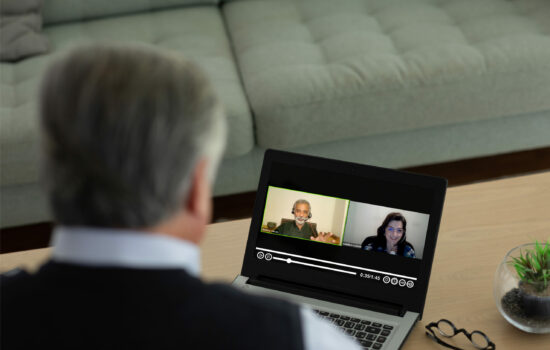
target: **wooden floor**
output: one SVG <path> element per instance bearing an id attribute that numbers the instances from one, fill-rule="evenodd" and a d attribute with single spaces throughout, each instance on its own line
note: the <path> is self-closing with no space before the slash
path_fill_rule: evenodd
<path id="1" fill-rule="evenodd" d="M 505 177 L 514 176 L 536 172 L 550 170 L 550 147 L 533 150 L 518 152 L 495 156 L 478 158 L 402 169 L 408 171 L 444 177 L 448 179 L 450 186 L 455 186 Z M 4 253 L 45 247 L 49 245 L 53 223 L 41 223 L 37 224 L 5 229 L 0 230 L 0 253 Z M 249 192 L 240 194 L 224 196 L 214 198 L 214 207 L 213 220 L 217 222 L 251 217 L 256 192 Z"/>

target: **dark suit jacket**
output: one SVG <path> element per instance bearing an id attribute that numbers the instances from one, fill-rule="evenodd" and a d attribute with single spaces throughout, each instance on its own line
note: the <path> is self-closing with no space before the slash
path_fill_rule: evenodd
<path id="1" fill-rule="evenodd" d="M 246 295 L 228 286 L 215 284 L 206 284 L 191 276 L 182 269 L 144 269 L 89 267 L 49 262 L 33 275 L 22 271 L 1 276 L 0 335 L 2 349 L 239 349 L 303 349 L 300 315 L 297 307 L 283 301 Z"/>

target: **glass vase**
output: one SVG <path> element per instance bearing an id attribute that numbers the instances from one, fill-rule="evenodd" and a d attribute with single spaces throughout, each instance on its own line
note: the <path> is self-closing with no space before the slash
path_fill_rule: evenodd
<path id="1" fill-rule="evenodd" d="M 494 284 L 494 295 L 498 310 L 505 319 L 514 326 L 526 332 L 533 333 L 550 333 L 550 287 L 544 288 L 542 283 L 529 283 L 521 280 L 518 275 L 513 265 L 513 257 L 519 257 L 522 252 L 525 257 L 525 251 L 534 250 L 535 244 L 529 243 L 516 247 L 508 252 L 498 267 L 495 275 Z"/>

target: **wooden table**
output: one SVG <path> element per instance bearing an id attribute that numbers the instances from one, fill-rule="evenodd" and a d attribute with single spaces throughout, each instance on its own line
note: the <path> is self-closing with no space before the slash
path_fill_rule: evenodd
<path id="1" fill-rule="evenodd" d="M 498 349 L 550 349 L 550 335 L 537 335 L 524 333 L 506 322 L 497 310 L 493 295 L 493 277 L 498 265 L 508 251 L 519 244 L 550 239 L 550 172 L 451 188 L 448 190 L 423 319 L 414 329 L 403 349 L 444 349 L 424 335 L 424 324 L 444 318 L 450 319 L 458 326 L 471 331 L 477 329 L 486 333 L 495 343 Z M 202 245 L 203 277 L 208 280 L 221 280 L 229 282 L 240 272 L 250 219 L 209 225 L 207 235 Z M 32 270 L 51 253 L 48 248 L 24 252 L 0 255 L 0 270 L 3 271 L 22 264 Z M 467 342 L 457 339 L 455 344 L 466 349 L 470 348 Z"/>

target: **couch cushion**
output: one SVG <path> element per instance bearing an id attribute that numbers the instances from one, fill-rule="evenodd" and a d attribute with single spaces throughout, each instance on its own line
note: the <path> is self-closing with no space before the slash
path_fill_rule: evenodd
<path id="1" fill-rule="evenodd" d="M 210 78 L 225 107 L 228 117 L 229 133 L 226 157 L 242 155 L 250 151 L 254 143 L 252 119 L 232 56 L 219 11 L 216 7 L 198 7 L 178 10 L 164 11 L 48 27 L 44 28 L 44 32 L 50 40 L 53 53 L 24 60 L 16 64 L 1 63 L 0 76 L 1 80 L 0 131 L 0 160 L 2 170 L 0 176 L 2 186 L 7 185 L 29 183 L 36 181 L 38 177 L 38 151 L 37 98 L 36 94 L 42 73 L 50 61 L 74 46 L 99 40 L 148 43 L 156 46 L 160 49 L 176 50 L 199 64 Z"/>
<path id="2" fill-rule="evenodd" d="M 223 9 L 255 120 L 258 145 L 266 147 L 290 147 L 442 125 L 550 110 L 550 0 L 462 0 L 268 0 L 246 1 L 230 1 Z"/>
<path id="3" fill-rule="evenodd" d="M 99 18 L 109 16 L 114 16 L 154 10 L 158 10 L 173 7 L 204 5 L 215 5 L 219 4 L 220 0 L 46 0 L 44 6 L 44 24 L 55 24 L 74 21 L 79 21 Z"/>
<path id="4" fill-rule="evenodd" d="M 41 0 L 2 0 L 0 7 L 0 61 L 5 62 L 13 62 L 27 57 L 46 52 L 48 48 L 48 41 L 41 33 L 42 26 L 41 7 Z"/>

